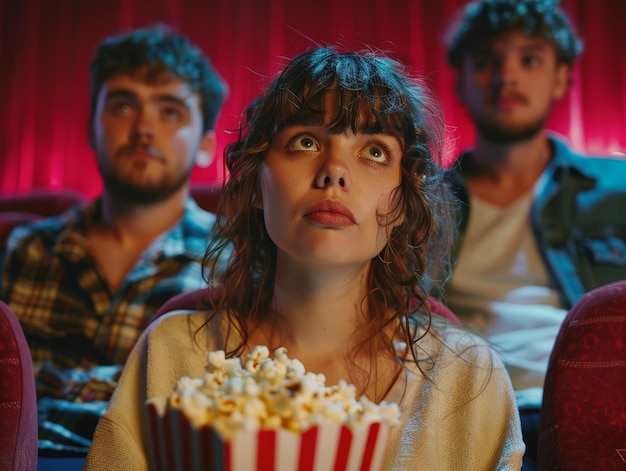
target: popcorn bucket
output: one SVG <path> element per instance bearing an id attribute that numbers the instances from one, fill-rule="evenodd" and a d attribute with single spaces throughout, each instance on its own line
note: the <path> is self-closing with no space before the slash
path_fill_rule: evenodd
<path id="1" fill-rule="evenodd" d="M 224 441 L 211 427 L 195 428 L 180 410 L 167 410 L 167 397 L 149 399 L 146 404 L 148 414 L 149 436 L 150 469 L 161 471 L 204 470 L 217 471 L 377 471 L 381 469 L 390 426 L 377 422 L 365 424 L 354 429 L 337 423 L 327 422 L 313 427 L 302 433 L 295 433 L 284 429 L 237 432 L 231 440 Z"/>

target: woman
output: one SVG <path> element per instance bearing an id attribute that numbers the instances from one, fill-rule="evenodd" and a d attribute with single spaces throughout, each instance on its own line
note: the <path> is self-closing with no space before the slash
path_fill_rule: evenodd
<path id="1" fill-rule="evenodd" d="M 148 397 L 169 395 L 179 376 L 203 376 L 207 351 L 224 350 L 231 356 L 243 355 L 257 345 L 286 348 L 290 357 L 299 359 L 309 371 L 325 374 L 329 385 L 345 379 L 371 400 L 397 401 L 402 414 L 400 426 L 393 428 L 383 467 L 388 470 L 443 469 L 520 469 L 523 447 L 511 384 L 501 362 L 483 341 L 428 312 L 426 298 L 427 286 L 440 279 L 452 234 L 447 193 L 441 179 L 442 122 L 437 108 L 420 85 L 409 79 L 396 62 L 372 53 L 341 53 L 321 47 L 296 57 L 247 110 L 239 139 L 225 151 L 230 178 L 223 190 L 220 212 L 223 216 L 205 257 L 206 267 L 226 261 L 223 293 L 209 312 L 175 312 L 153 323 L 135 347 L 113 399 L 96 432 L 85 469 L 147 469 L 143 403 Z"/>

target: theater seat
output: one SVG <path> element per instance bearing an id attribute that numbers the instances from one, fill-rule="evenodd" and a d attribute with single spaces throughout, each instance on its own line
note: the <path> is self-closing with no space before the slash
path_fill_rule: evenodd
<path id="1" fill-rule="evenodd" d="M 157 311 L 154 318 L 157 318 L 165 313 L 177 310 L 202 310 L 209 309 L 211 300 L 218 298 L 222 291 L 222 287 L 221 286 L 202 288 L 177 294 L 165 302 Z"/>
<path id="2" fill-rule="evenodd" d="M 215 184 L 199 183 L 195 183 L 191 185 L 190 192 L 191 195 L 199 206 L 203 209 L 210 212 L 217 213 L 220 195 L 221 193 L 221 187 Z"/>
<path id="3" fill-rule="evenodd" d="M 566 316 L 556 339 L 547 370 L 542 408 L 538 454 L 538 470 L 626 470 L 626 279 L 599 287 L 585 294 Z"/>
<path id="4" fill-rule="evenodd" d="M 0 301 L 0 470 L 7 470 L 31 471 L 37 469 L 37 409 L 35 383 L 30 352 L 20 324 L 11 310 L 4 302 Z"/>
<path id="5" fill-rule="evenodd" d="M 34 189 L 26 193 L 0 194 L 0 252 L 4 250 L 6 242 L 11 231 L 17 226 L 26 224 L 42 218 L 57 215 L 76 205 L 84 204 L 88 201 L 85 196 L 75 190 L 69 189 L 52 190 L 48 189 Z"/>
<path id="6" fill-rule="evenodd" d="M 200 310 L 209 308 L 211 299 L 217 299 L 222 291 L 222 285 L 209 288 L 203 288 L 182 293 L 174 296 L 164 303 L 156 313 L 155 318 L 174 310 Z M 428 299 L 430 309 L 433 313 L 445 318 L 458 325 L 462 324 L 453 312 L 443 303 L 433 298 Z"/>
<path id="7" fill-rule="evenodd" d="M 5 247 L 6 241 L 11 231 L 17 226 L 26 224 L 42 218 L 59 215 L 71 207 L 86 204 L 90 201 L 86 196 L 75 190 L 67 188 L 63 189 L 46 189 L 41 188 L 22 193 L 0 194 L 0 253 Z M 193 183 L 189 192 L 201 208 L 211 212 L 217 211 L 221 189 L 220 185 L 205 183 Z"/>
<path id="8" fill-rule="evenodd" d="M 36 214 L 42 217 L 47 217 L 56 215 L 61 213 L 73 206 L 86 203 L 87 199 L 83 194 L 75 190 L 69 189 L 33 189 L 26 193 L 4 194 L 0 195 L 0 212 L 16 212 Z"/>

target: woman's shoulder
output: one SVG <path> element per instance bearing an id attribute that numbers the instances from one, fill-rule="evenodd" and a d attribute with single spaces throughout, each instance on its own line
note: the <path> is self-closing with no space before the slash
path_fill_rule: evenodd
<path id="1" fill-rule="evenodd" d="M 453 409 L 463 404 L 475 401 L 471 400 L 480 396 L 480 404 L 488 404 L 493 398 L 502 396 L 513 397 L 511 383 L 506 369 L 498 351 L 482 336 L 472 332 L 461 326 L 446 321 L 434 320 L 429 324 L 427 315 L 413 320 L 419 322 L 412 353 L 405 363 L 406 368 L 415 374 L 409 376 L 416 385 L 433 384 L 446 400 L 449 406 Z"/>
<path id="2" fill-rule="evenodd" d="M 192 364 L 199 368 L 206 366 L 206 353 L 224 348 L 225 329 L 221 327 L 223 316 L 205 311 L 197 311 L 179 310 L 167 313 L 154 320 L 145 331 L 143 341 L 144 345 L 139 347 L 148 362 L 152 365 L 163 362 L 170 364 L 187 364 L 189 370 Z M 179 366 L 171 367 L 182 375 L 188 375 L 186 371 L 179 371 Z M 181 363 L 181 357 L 186 360 Z"/>
<path id="3" fill-rule="evenodd" d="M 204 336 L 214 338 L 220 335 L 223 316 L 218 313 L 211 312 L 203 310 L 175 310 L 164 314 L 160 316 L 151 323 L 146 331 L 150 342 L 162 338 L 171 340 L 175 338 L 178 339 L 184 339 L 197 338 L 200 333 Z"/>
<path id="4" fill-rule="evenodd" d="M 171 328 L 177 328 L 182 325 L 191 323 L 196 324 L 201 323 L 203 318 L 205 322 L 208 317 L 208 313 L 206 311 L 186 310 L 173 310 L 165 313 L 152 320 L 147 329 L 146 330 L 151 336 Z"/>
<path id="5" fill-rule="evenodd" d="M 170 326 L 183 322 L 187 323 L 191 322 L 196 323 L 205 323 L 212 313 L 205 310 L 188 310 L 175 310 L 167 312 L 155 319 L 151 324 L 151 328 L 154 329 L 163 324 Z"/>
<path id="6" fill-rule="evenodd" d="M 415 327 L 415 340 L 418 351 L 431 358 L 438 358 L 441 363 L 447 364 L 461 362 L 476 366 L 487 366 L 491 368 L 504 368 L 504 365 L 496 349 L 486 337 L 463 326 L 456 324 L 445 319 L 441 319 L 434 316 L 430 319 L 426 314 L 418 313 L 411 316 L 411 322 Z"/>

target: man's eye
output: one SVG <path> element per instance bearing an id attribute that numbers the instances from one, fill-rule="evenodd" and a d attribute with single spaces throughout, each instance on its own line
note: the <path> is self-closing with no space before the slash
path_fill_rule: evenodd
<path id="1" fill-rule="evenodd" d="M 524 65 L 529 66 L 534 66 L 538 64 L 539 62 L 538 58 L 536 56 L 532 55 L 530 56 L 525 56 L 523 59 L 523 61 Z"/>
<path id="2" fill-rule="evenodd" d="M 298 136 L 290 141 L 288 146 L 290 150 L 303 151 L 315 151 L 319 150 L 318 146 L 316 142 L 312 137 L 308 136 Z"/>
<path id="3" fill-rule="evenodd" d="M 126 115 L 130 113 L 132 109 L 132 107 L 129 103 L 125 102 L 121 102 L 113 104 L 112 108 L 115 113 L 119 115 Z"/>
<path id="4" fill-rule="evenodd" d="M 180 111 L 176 109 L 172 108 L 166 108 L 164 111 L 164 115 L 167 120 L 170 121 L 178 121 L 181 119 L 182 115 Z"/>
<path id="5" fill-rule="evenodd" d="M 488 57 L 478 57 L 473 60 L 473 69 L 476 71 L 483 71 L 491 69 L 498 66 L 498 60 Z"/>

